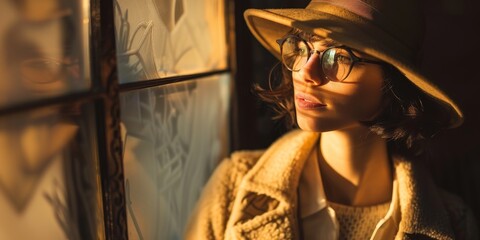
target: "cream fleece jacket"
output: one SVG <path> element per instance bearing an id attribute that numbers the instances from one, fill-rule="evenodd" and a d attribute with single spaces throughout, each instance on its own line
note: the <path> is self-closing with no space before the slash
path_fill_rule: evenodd
<path id="1" fill-rule="evenodd" d="M 198 240 L 209 239 L 267 239 L 272 240 L 300 238 L 297 213 L 297 190 L 301 171 L 311 149 L 319 137 L 318 133 L 294 130 L 279 139 L 265 151 L 241 151 L 233 153 L 230 158 L 221 162 L 207 184 L 186 229 L 185 238 Z M 478 233 L 472 213 L 460 198 L 443 191 L 435 186 L 427 171 L 420 164 L 400 159 L 395 159 L 394 163 L 398 184 L 401 219 L 395 239 L 478 239 Z"/>

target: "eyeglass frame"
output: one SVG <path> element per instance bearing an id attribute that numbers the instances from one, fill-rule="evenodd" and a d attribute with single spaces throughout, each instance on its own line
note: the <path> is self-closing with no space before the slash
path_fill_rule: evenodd
<path id="1" fill-rule="evenodd" d="M 385 63 L 381 61 L 372 60 L 358 57 L 354 54 L 352 49 L 348 47 L 343 45 L 337 46 L 332 46 L 328 47 L 322 51 L 320 51 L 314 48 L 312 49 L 308 43 L 313 45 L 311 41 L 306 40 L 299 36 L 294 34 L 289 34 L 282 38 L 275 41 L 279 44 L 280 50 L 280 55 L 282 63 L 289 71 L 295 72 L 299 72 L 304 65 L 309 61 L 311 56 L 315 53 L 319 54 L 318 55 L 320 60 L 320 64 L 322 68 L 322 73 L 324 72 L 323 65 L 323 54 L 327 51 L 334 48 L 342 49 L 346 51 L 350 56 L 352 60 L 348 72 L 344 78 L 340 80 L 334 80 L 330 79 L 327 75 L 323 74 L 325 78 L 326 78 L 330 81 L 342 82 L 348 77 L 353 67 L 357 63 L 368 63 L 373 64 L 384 65 Z M 287 66 L 283 58 L 283 45 L 290 36 L 296 38 L 302 41 L 307 46 L 308 54 L 307 59 L 303 66 L 298 70 L 294 70 Z"/>

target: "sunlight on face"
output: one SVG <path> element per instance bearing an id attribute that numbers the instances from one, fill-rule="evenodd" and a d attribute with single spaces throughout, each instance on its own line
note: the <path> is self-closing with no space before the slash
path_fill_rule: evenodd
<path id="1" fill-rule="evenodd" d="M 347 78 L 341 82 L 336 82 L 330 81 L 324 77 L 319 57 L 311 57 L 304 67 L 299 72 L 292 72 L 292 76 L 294 88 L 297 122 L 300 128 L 305 130 L 322 132 L 345 129 L 351 127 L 360 126 L 360 121 L 371 120 L 378 112 L 382 98 L 383 76 L 381 66 L 377 64 L 361 63 L 356 63 Z M 313 47 L 317 50 L 323 51 L 326 47 L 318 42 L 315 42 Z M 355 51 L 355 55 L 362 58 L 367 57 Z"/>

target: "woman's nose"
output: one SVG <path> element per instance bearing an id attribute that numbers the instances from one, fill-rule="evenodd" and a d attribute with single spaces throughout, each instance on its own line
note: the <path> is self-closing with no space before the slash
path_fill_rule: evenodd
<path id="1" fill-rule="evenodd" d="M 319 55 L 318 51 L 314 51 L 310 57 L 305 65 L 300 69 L 299 74 L 302 80 L 303 80 L 309 84 L 317 86 L 323 85 L 327 83 L 328 81 L 325 77 L 322 70 L 321 63 L 320 55 Z"/>

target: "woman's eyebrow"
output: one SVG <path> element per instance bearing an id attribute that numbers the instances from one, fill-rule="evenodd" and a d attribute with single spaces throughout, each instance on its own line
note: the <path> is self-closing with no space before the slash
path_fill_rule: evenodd
<path id="1" fill-rule="evenodd" d="M 341 44 L 332 40 L 326 39 L 320 39 L 316 40 L 315 38 L 311 38 L 313 39 L 309 41 L 313 42 L 318 43 L 323 46 L 328 47 L 334 47 L 341 46 Z"/>
<path id="2" fill-rule="evenodd" d="M 330 39 L 326 39 L 317 35 L 310 33 L 304 32 L 300 32 L 300 31 L 296 34 L 299 36 L 303 39 L 304 39 L 312 43 L 318 43 L 322 45 L 323 46 L 327 47 L 340 46 L 341 44 L 337 42 Z"/>
<path id="3" fill-rule="evenodd" d="M 321 38 L 321 37 L 314 36 L 310 38 L 309 37 L 308 41 L 313 44 L 318 44 L 326 48 L 333 47 L 343 46 L 341 44 L 335 41 L 328 39 Z"/>

